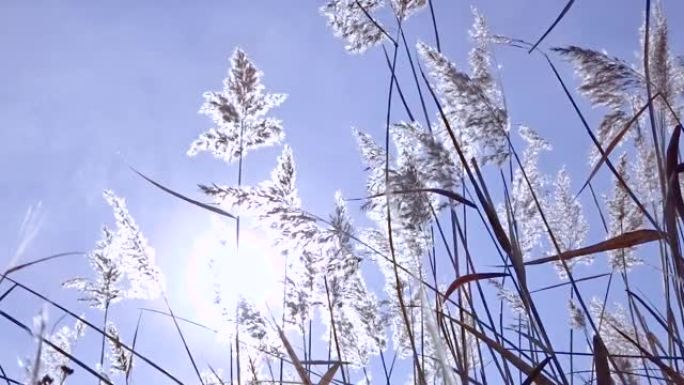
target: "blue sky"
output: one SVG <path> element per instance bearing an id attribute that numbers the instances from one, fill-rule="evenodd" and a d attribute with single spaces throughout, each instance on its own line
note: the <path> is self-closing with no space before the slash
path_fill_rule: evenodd
<path id="1" fill-rule="evenodd" d="M 131 211 L 157 251 L 157 257 L 170 282 L 170 301 L 181 310 L 192 311 L 190 300 L 183 296 L 183 276 L 193 238 L 209 227 L 208 215 L 151 187 L 128 171 L 126 162 L 175 189 L 199 197 L 195 184 L 208 182 L 233 183 L 236 169 L 206 156 L 189 159 L 184 155 L 190 142 L 212 122 L 197 113 L 204 91 L 220 88 L 233 48 L 240 45 L 264 72 L 266 89 L 289 94 L 288 100 L 272 114 L 282 119 L 298 165 L 299 188 L 305 206 L 318 214 L 330 211 L 334 190 L 342 190 L 349 197 L 363 195 L 363 170 L 350 129 L 352 125 L 382 138 L 384 126 L 388 74 L 381 50 L 375 49 L 361 56 L 346 55 L 342 42 L 334 38 L 318 13 L 319 1 L 237 0 L 194 2 L 166 1 L 77 2 L 5 1 L 0 4 L 0 196 L 0 267 L 7 263 L 19 240 L 18 230 L 28 208 L 42 201 L 42 226 L 24 256 L 25 260 L 67 250 L 88 250 L 96 240 L 101 223 L 112 223 L 110 212 L 100 194 L 107 187 L 126 197 Z M 520 52 L 502 48 L 496 52 L 513 121 L 537 128 L 556 147 L 542 167 L 552 173 L 565 162 L 576 184 L 587 171 L 585 155 L 590 141 L 543 61 Z M 632 60 L 636 56 L 643 6 L 641 1 L 579 1 L 543 45 L 550 46 L 573 44 L 607 50 L 610 54 Z M 473 3 L 483 12 L 495 32 L 531 40 L 538 38 L 565 2 L 543 0 L 511 2 L 491 1 Z M 471 15 L 467 2 L 434 0 L 444 50 L 457 64 L 465 65 Z M 74 272 L 87 273 L 81 262 L 72 258 L 40 267 L 20 277 L 39 291 L 68 302 L 75 294 L 58 292 L 60 282 Z M 26 339 L 8 324 L 0 322 L 0 340 L 11 342 L 0 353 L 0 364 L 7 368 L 29 351 Z M 267 177 L 279 148 L 254 152 L 247 160 L 246 181 L 252 184 Z M 433 42 L 428 12 L 411 19 L 406 27 L 410 41 Z M 40 307 L 18 295 L 0 304 L 28 320 Z M 192 378 L 185 359 L 158 351 L 159 360 L 177 368 L 184 378 Z M 673 52 L 683 52 L 684 31 L 671 24 Z M 677 1 L 664 1 L 667 15 L 682 15 L 684 4 Z M 175 338 L 172 330 L 160 328 L 148 335 Z M 412 80 L 400 73 L 404 90 L 413 95 Z M 561 65 L 567 83 L 576 84 L 568 65 Z M 582 102 L 582 106 L 596 124 L 599 114 Z M 406 118 L 397 107 L 394 120 Z M 125 315 L 124 326 L 134 322 Z"/>

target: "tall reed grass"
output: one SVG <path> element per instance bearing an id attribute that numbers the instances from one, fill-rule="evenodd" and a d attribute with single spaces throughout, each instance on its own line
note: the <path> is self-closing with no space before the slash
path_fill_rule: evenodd
<path id="1" fill-rule="evenodd" d="M 182 333 L 185 328 L 204 326 L 174 313 L 164 293 L 167 284 L 156 265 L 155 255 L 122 198 L 107 190 L 103 196 L 114 212 L 114 226 L 103 226 L 101 240 L 84 256 L 92 269 L 91 277 L 76 277 L 64 283 L 92 308 L 102 310 L 102 319 L 87 319 L 11 277 L 13 272 L 72 255 L 62 253 L 7 269 L 0 281 L 10 283 L 0 300 L 14 292 L 36 297 L 76 324 L 50 331 L 44 314 L 27 326 L 0 305 L 0 316 L 36 339 L 35 355 L 23 361 L 24 374 L 10 377 L 0 365 L 2 380 L 9 384 L 70 384 L 75 371 L 83 371 L 100 383 L 302 384 L 395 383 L 432 384 L 683 384 L 684 270 L 681 229 L 684 207 L 679 174 L 684 168 L 679 160 L 684 64 L 670 52 L 667 21 L 661 5 L 646 0 L 639 61 L 632 64 L 594 49 L 571 46 L 542 49 L 544 40 L 576 4 L 569 0 L 537 42 L 530 42 L 496 34 L 489 29 L 484 15 L 474 8 L 467 68 L 461 68 L 441 50 L 450 40 L 439 33 L 441 16 L 431 0 L 329 0 L 319 11 L 352 55 L 380 49 L 386 55 L 387 103 L 384 136 L 377 139 L 359 129 L 353 130 L 367 174 L 364 197 L 334 196 L 332 213 L 325 215 L 310 212 L 297 193 L 295 151 L 285 143 L 269 178 L 255 185 L 244 185 L 241 172 L 250 152 L 284 143 L 284 124 L 275 116 L 286 95 L 267 91 L 258 68 L 243 49 L 234 50 L 223 88 L 205 93 L 201 111 L 214 125 L 189 145 L 188 156 L 211 155 L 236 170 L 235 183 L 202 183 L 197 198 L 185 196 L 134 169 L 136 174 L 165 193 L 222 217 L 235 229 L 235 254 L 240 257 L 240 218 L 249 217 L 267 230 L 285 262 L 281 312 L 244 300 L 231 308 L 218 296 L 215 303 L 226 317 L 226 367 L 215 368 L 198 359 L 198 347 Z M 495 48 L 519 50 L 544 60 L 593 147 L 587 150 L 586 179 L 572 183 L 565 167 L 548 176 L 538 166 L 541 157 L 553 148 L 540 131 L 512 122 L 502 83 L 493 54 Z M 168 368 L 137 349 L 138 327 L 131 341 L 123 340 L 111 318 L 112 305 L 132 299 L 163 299 L 166 308 L 160 311 L 174 326 L 196 378 L 181 380 Z M 558 70 L 562 60 L 574 68 L 579 79 L 578 92 L 605 115 L 595 129 L 582 112 L 569 83 Z M 413 39 L 403 28 L 417 12 L 429 12 L 434 34 Z M 100 338 L 97 357 L 79 357 L 77 343 L 86 331 Z M 541 287 L 532 279 L 545 264 L 558 275 L 554 283 Z M 359 203 L 372 226 L 357 227 L 349 204 Z M 644 282 L 660 288 L 660 296 L 648 298 L 639 287 Z M 136 379 L 136 366 L 152 367 L 155 377 Z M 589 232 L 588 212 L 600 219 Z M 566 314 L 557 314 L 558 301 L 568 305 Z M 403 93 L 410 89 L 419 96 L 414 103 Z M 380 273 L 381 281 L 366 278 Z"/>

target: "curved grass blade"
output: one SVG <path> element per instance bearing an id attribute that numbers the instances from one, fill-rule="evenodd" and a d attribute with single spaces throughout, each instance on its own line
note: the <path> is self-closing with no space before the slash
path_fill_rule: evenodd
<path id="1" fill-rule="evenodd" d="M 562 260 L 567 260 L 578 257 L 601 252 L 631 247 L 650 242 L 659 240 L 664 238 L 665 234 L 656 230 L 644 229 L 624 233 L 605 241 L 597 243 L 593 245 L 565 252 L 552 256 L 537 259 L 525 262 L 525 265 L 535 265 Z"/>
<path id="2" fill-rule="evenodd" d="M 87 253 L 80 251 L 73 251 L 71 252 L 64 252 L 41 258 L 35 260 L 20 264 L 6 270 L 4 274 L 9 274 L 18 271 L 36 264 L 68 256 L 80 255 L 84 255 Z"/>
<path id="3" fill-rule="evenodd" d="M 44 262 L 68 256 L 79 255 L 85 255 L 85 252 L 77 251 L 73 251 L 71 252 L 65 252 L 56 254 L 41 258 L 21 264 L 17 265 L 6 270 L 2 276 L 0 276 L 0 283 L 4 282 L 5 276 L 28 267 Z"/>
<path id="4" fill-rule="evenodd" d="M 667 180 L 667 191 L 666 195 L 664 217 L 665 225 L 668 235 L 668 242 L 671 250 L 677 276 L 681 279 L 684 275 L 684 261 L 682 257 L 678 239 L 677 218 L 677 212 L 681 218 L 684 219 L 684 203 L 682 200 L 681 189 L 679 181 L 679 174 L 677 173 L 679 144 L 682 126 L 678 125 L 672 133 L 666 152 L 665 167 L 665 173 Z"/>
<path id="5" fill-rule="evenodd" d="M 667 197 L 671 199 L 677 211 L 684 221 L 684 203 L 682 200 L 681 188 L 679 182 L 678 171 L 679 167 L 678 162 L 679 144 L 681 132 L 684 128 L 679 124 L 674 130 L 667 148 L 666 159 L 666 174 L 670 183 L 669 190 L 672 193 Z"/>
<path id="6" fill-rule="evenodd" d="M 223 216 L 233 219 L 238 219 L 235 215 L 229 213 L 217 207 L 192 199 L 181 194 L 157 182 L 146 176 L 134 168 L 129 166 L 130 169 L 148 182 L 152 184 L 158 188 L 180 199 L 204 209 Z"/>
<path id="7" fill-rule="evenodd" d="M 356 198 L 348 199 L 348 201 L 354 201 L 370 199 L 384 197 L 388 194 L 393 195 L 399 195 L 417 193 L 434 193 L 445 197 L 463 204 L 472 208 L 476 208 L 475 204 L 469 200 L 457 193 L 452 192 L 444 189 L 434 188 L 421 188 L 417 189 L 413 189 L 399 190 L 374 194 L 364 198 Z"/>
<path id="8" fill-rule="evenodd" d="M 506 273 L 499 273 L 493 272 L 491 273 L 474 273 L 461 276 L 456 279 L 452 282 L 444 293 L 444 298 L 448 298 L 453 292 L 463 285 L 473 281 L 485 279 L 497 278 L 502 277 L 510 275 Z"/>
<path id="9" fill-rule="evenodd" d="M 528 53 L 532 53 L 537 47 L 550 33 L 557 25 L 563 18 L 571 8 L 575 0 L 569 0 L 551 25 L 543 34 L 531 48 L 529 49 Z"/>

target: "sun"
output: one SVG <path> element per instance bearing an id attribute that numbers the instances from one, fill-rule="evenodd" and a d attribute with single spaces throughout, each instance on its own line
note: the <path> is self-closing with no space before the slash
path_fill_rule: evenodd
<path id="1" fill-rule="evenodd" d="M 210 231 L 198 235 L 194 238 L 185 269 L 187 294 L 191 302 L 194 315 L 199 323 L 219 330 L 226 326 L 226 316 L 222 315 L 222 309 L 234 309 L 239 299 L 243 297 L 260 308 L 268 307 L 273 310 L 281 307 L 285 266 L 284 257 L 273 246 L 273 242 L 267 232 L 246 221 L 241 224 L 239 252 L 236 248 L 234 224 L 213 221 Z"/>

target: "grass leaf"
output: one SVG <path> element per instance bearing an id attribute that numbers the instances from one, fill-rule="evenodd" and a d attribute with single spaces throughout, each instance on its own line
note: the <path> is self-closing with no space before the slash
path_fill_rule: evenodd
<path id="1" fill-rule="evenodd" d="M 569 0 L 554 21 L 532 47 L 529 49 L 528 53 L 532 53 L 538 46 L 550 33 L 557 25 L 567 13 L 573 5 L 574 0 Z"/>
<path id="2" fill-rule="evenodd" d="M 411 194 L 418 193 L 434 193 L 445 197 L 463 204 L 472 208 L 476 208 L 475 204 L 469 200 L 460 195 L 460 194 L 443 189 L 435 188 L 418 188 L 416 189 L 411 189 L 391 191 L 387 193 L 384 192 L 376 194 L 363 198 L 359 198 L 347 199 L 350 201 L 354 201 L 370 199 L 381 197 L 383 197 L 388 194 L 393 195 Z"/>
<path id="3" fill-rule="evenodd" d="M 329 368 L 321 379 L 319 383 L 319 385 L 329 385 L 332 381 L 336 372 L 340 366 L 340 362 L 336 362 L 333 366 Z"/>
<path id="4" fill-rule="evenodd" d="M 451 294 L 461 286 L 470 282 L 478 280 L 494 278 L 503 277 L 509 275 L 506 273 L 499 273 L 494 272 L 490 273 L 474 273 L 461 276 L 456 279 L 449 285 L 447 289 L 444 293 L 444 298 L 448 298 Z"/>
<path id="5" fill-rule="evenodd" d="M 489 347 L 501 355 L 506 360 L 516 367 L 519 370 L 527 375 L 528 377 L 533 375 L 535 368 L 534 368 L 524 361 L 513 352 L 507 349 L 496 341 L 490 338 L 466 323 L 461 321 L 452 319 L 452 321 L 458 323 L 460 326 L 480 340 Z M 554 383 L 540 371 L 534 379 L 534 382 L 539 385 L 553 385 Z"/>
<path id="6" fill-rule="evenodd" d="M 290 357 L 291 361 L 304 385 L 313 385 L 310 379 L 306 370 L 299 359 L 297 355 L 286 336 L 280 327 L 276 326 L 278 333 L 283 344 L 287 352 Z"/>
<path id="7" fill-rule="evenodd" d="M 589 176 L 576 195 L 579 195 L 587 187 L 600 168 L 605 162 L 608 157 L 621 141 L 624 136 L 629 130 L 633 123 L 637 121 L 644 111 L 646 111 L 649 104 L 660 94 L 656 94 L 642 107 L 639 110 L 624 126 L 609 143 L 600 158 L 592 169 Z"/>
<path id="8" fill-rule="evenodd" d="M 238 219 L 235 215 L 229 213 L 217 207 L 201 202 L 195 200 L 187 197 L 157 182 L 146 176 L 134 168 L 130 167 L 131 170 L 150 183 L 162 190 L 180 199 L 204 209 L 223 216 L 233 219 Z"/>
<path id="9" fill-rule="evenodd" d="M 173 321 L 180 338 L 186 351 L 190 361 L 197 376 L 200 381 L 200 384 L 204 385 L 203 382 L 202 377 L 192 354 L 185 338 L 180 328 L 180 326 L 169 304 L 168 299 L 164 295 L 164 299 L 166 306 Z"/>
<path id="10" fill-rule="evenodd" d="M 551 359 L 551 357 L 547 357 L 547 358 L 543 360 L 540 364 L 535 367 L 532 372 L 525 380 L 522 384 L 523 385 L 531 385 L 534 381 Z"/>
<path id="11" fill-rule="evenodd" d="M 609 364 L 608 359 L 608 352 L 606 347 L 599 335 L 593 335 L 594 364 L 596 369 L 596 377 L 597 385 L 612 385 L 612 381 L 611 377 Z"/>
<path id="12" fill-rule="evenodd" d="M 553 256 L 545 257 L 525 262 L 525 265 L 536 265 L 561 260 L 567 260 L 578 257 L 601 252 L 631 247 L 642 244 L 663 239 L 665 234 L 656 230 L 642 229 L 625 233 L 604 241 L 585 247 L 564 252 Z"/>

